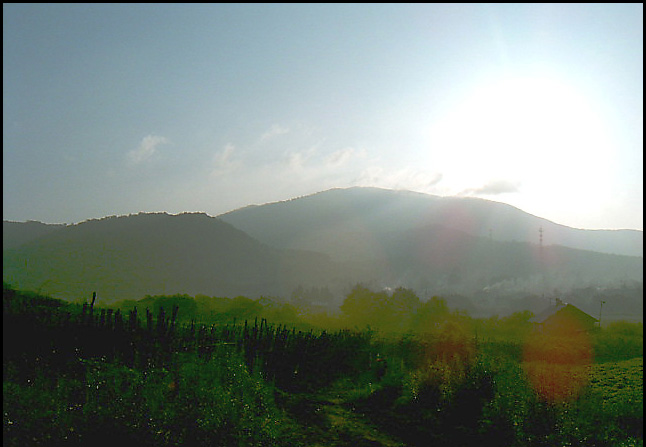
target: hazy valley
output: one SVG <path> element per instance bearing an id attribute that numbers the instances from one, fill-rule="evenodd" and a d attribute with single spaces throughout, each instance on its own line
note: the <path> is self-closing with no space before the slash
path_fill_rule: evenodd
<path id="1" fill-rule="evenodd" d="M 3 281 L 25 290 L 32 290 L 73 301 L 86 299 L 94 291 L 106 302 L 156 295 L 187 294 L 191 295 L 269 297 L 286 302 L 298 295 L 307 303 L 334 312 L 354 285 L 361 283 L 376 290 L 403 287 L 413 289 L 422 299 L 443 295 L 453 308 L 463 308 L 476 315 L 505 314 L 522 309 L 538 311 L 556 297 L 569 299 L 590 313 L 597 313 L 600 299 L 608 301 L 604 310 L 609 315 L 640 316 L 643 310 L 643 233 L 639 231 L 609 231 L 572 229 L 529 214 L 505 204 L 480 199 L 439 197 L 417 193 L 369 188 L 352 188 L 331 190 L 287 201 L 243 208 L 215 217 L 197 213 L 170 215 L 161 213 L 111 217 L 68 225 L 3 222 Z"/>

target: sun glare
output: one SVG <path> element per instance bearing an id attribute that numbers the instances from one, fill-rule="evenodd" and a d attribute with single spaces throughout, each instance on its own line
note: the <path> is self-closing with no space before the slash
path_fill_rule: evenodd
<path id="1" fill-rule="evenodd" d="M 508 78 L 481 86 L 470 94 L 441 120 L 432 125 L 430 135 L 430 161 L 435 168 L 444 172 L 445 178 L 455 189 L 451 193 L 502 179 L 523 184 L 549 178 L 552 183 L 563 179 L 564 184 L 576 185 L 586 183 L 606 169 L 611 149 L 601 121 L 588 100 L 572 86 L 553 78 L 536 76 Z M 556 190 L 564 185 L 558 184 Z"/>

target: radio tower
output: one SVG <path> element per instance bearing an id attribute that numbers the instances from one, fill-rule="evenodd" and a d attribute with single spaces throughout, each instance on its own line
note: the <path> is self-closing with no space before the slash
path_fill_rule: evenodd
<path id="1" fill-rule="evenodd" d="M 545 274 L 544 265 L 543 242 L 543 229 L 541 225 L 539 228 L 539 264 L 541 273 L 542 281 L 542 297 L 544 300 L 545 294 Z M 551 305 L 551 299 L 550 302 Z"/>
<path id="2" fill-rule="evenodd" d="M 492 230 L 490 227 L 488 231 L 489 235 L 489 240 L 488 247 L 489 257 L 488 278 L 488 282 L 487 286 L 493 286 L 493 278 L 495 270 L 494 269 L 494 264 L 493 260 L 494 254 L 493 243 Z"/>

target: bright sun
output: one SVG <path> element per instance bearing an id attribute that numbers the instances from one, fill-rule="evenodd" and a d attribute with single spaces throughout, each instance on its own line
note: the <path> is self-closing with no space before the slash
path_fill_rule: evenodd
<path id="1" fill-rule="evenodd" d="M 441 120 L 432 126 L 430 134 L 430 163 L 443 174 L 445 182 L 454 189 L 451 194 L 501 180 L 518 183 L 528 193 L 540 184 L 542 196 L 548 197 L 550 193 L 558 193 L 569 187 L 578 187 L 598 180 L 608 166 L 609 155 L 612 149 L 603 124 L 589 101 L 572 86 L 553 78 L 536 76 L 509 78 L 483 85 L 469 94 Z"/>

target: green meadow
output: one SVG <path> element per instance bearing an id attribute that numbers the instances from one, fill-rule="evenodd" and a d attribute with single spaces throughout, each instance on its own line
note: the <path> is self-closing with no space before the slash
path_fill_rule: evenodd
<path id="1" fill-rule="evenodd" d="M 3 284 L 3 444 L 9 446 L 51 445 L 226 446 L 463 446 L 480 445 L 533 446 L 643 446 L 643 324 L 619 321 L 587 332 L 560 334 L 538 332 L 529 320 L 533 315 L 527 311 L 500 318 L 476 319 L 463 312 L 450 311 L 441 297 L 422 303 L 410 290 L 398 289 L 390 294 L 357 287 L 348 295 L 338 315 L 312 313 L 268 299 L 162 296 L 104 306 L 91 302 L 70 303 L 13 289 Z"/>

